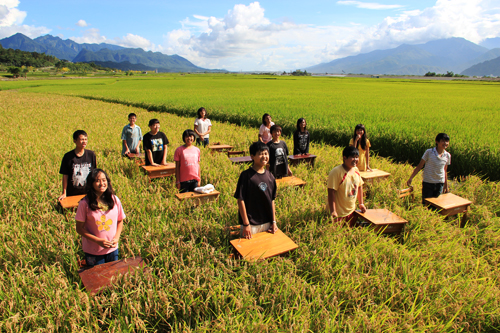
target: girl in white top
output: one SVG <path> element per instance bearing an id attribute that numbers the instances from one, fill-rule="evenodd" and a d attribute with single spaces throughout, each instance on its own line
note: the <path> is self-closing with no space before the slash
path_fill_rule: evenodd
<path id="1" fill-rule="evenodd" d="M 209 144 L 209 134 L 211 130 L 212 125 L 210 120 L 205 116 L 207 116 L 205 108 L 201 106 L 197 112 L 198 117 L 194 123 L 194 129 L 196 140 L 197 145 L 201 145 L 202 142 L 204 147 Z"/>
<path id="2" fill-rule="evenodd" d="M 262 118 L 262 124 L 260 127 L 258 136 L 258 140 L 264 143 L 265 144 L 273 139 L 270 131 L 271 126 L 276 125 L 271 121 L 271 117 L 269 114 L 265 113 Z"/>

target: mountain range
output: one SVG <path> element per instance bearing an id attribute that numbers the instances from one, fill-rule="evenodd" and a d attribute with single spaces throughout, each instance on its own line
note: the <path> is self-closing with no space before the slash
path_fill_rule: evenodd
<path id="1" fill-rule="evenodd" d="M 0 44 L 5 48 L 18 49 L 24 51 L 43 53 L 73 62 L 93 62 L 98 65 L 125 70 L 153 70 L 157 69 L 160 72 L 189 72 L 222 71 L 205 69 L 194 65 L 186 59 L 177 55 L 166 55 L 159 52 L 145 51 L 139 48 L 126 48 L 115 45 L 103 43 L 99 44 L 77 43 L 69 39 L 64 40 L 58 37 L 47 35 L 32 39 L 20 33 L 8 37 L 0 40 Z"/>
<path id="2" fill-rule="evenodd" d="M 469 69 L 474 65 L 500 57 L 500 48 L 489 49 L 471 42 L 463 38 L 448 38 L 415 45 L 404 44 L 392 49 L 380 50 L 334 60 L 330 62 L 309 67 L 304 70 L 313 73 L 349 73 L 409 75 L 423 75 L 428 72 L 445 73 L 449 71 L 456 73 L 474 73 L 469 75 L 484 75 Z M 500 42 L 495 38 L 488 40 L 487 45 L 496 46 Z"/>

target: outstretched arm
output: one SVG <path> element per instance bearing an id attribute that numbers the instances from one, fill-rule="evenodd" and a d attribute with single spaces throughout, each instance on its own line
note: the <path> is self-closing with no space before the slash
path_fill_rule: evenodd
<path id="1" fill-rule="evenodd" d="M 412 186 L 411 185 L 413 179 L 424 166 L 425 164 L 425 160 L 422 159 L 418 165 L 414 170 L 412 174 L 408 180 L 407 183 L 408 186 Z"/>
<path id="2" fill-rule="evenodd" d="M 237 200 L 238 206 L 238 210 L 243 222 L 243 227 L 244 225 L 243 232 L 243 238 L 250 239 L 252 238 L 250 222 L 249 222 L 244 201 L 240 199 Z"/>
<path id="3" fill-rule="evenodd" d="M 58 200 L 60 201 L 65 198 L 66 198 L 67 187 L 69 176 L 67 175 L 63 175 L 62 182 L 62 192 L 61 196 L 59 196 Z"/>

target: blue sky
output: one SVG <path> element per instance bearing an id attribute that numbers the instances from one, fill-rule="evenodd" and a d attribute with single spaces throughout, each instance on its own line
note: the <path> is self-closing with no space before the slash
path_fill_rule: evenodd
<path id="1" fill-rule="evenodd" d="M 500 0 L 439 0 L 401 1 L 397 0 L 365 1 L 344 0 L 328 1 L 320 0 L 298 1 L 287 1 L 281 0 L 248 2 L 220 0 L 215 3 L 197 0 L 189 1 L 73 0 L 0 0 L 0 39 L 20 32 L 32 38 L 47 34 L 79 42 L 98 43 L 103 42 L 182 56 L 199 66 L 207 68 L 223 68 L 231 70 L 293 70 L 351 55 L 398 46 L 403 43 L 416 44 L 447 37 L 462 37 L 477 43 L 487 38 L 500 37 Z"/>

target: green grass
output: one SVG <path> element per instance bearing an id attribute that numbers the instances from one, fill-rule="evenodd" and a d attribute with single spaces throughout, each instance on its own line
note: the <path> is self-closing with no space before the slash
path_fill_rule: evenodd
<path id="1" fill-rule="evenodd" d="M 356 124 L 361 123 L 365 124 L 375 152 L 400 162 L 418 163 L 425 150 L 433 146 L 436 133 L 445 132 L 451 136 L 450 150 L 452 157 L 451 176 L 478 174 L 493 180 L 500 180 L 500 138 L 494 125 L 500 122 L 498 96 L 500 85 L 495 83 L 460 81 L 442 81 L 312 77 L 274 77 L 226 74 L 212 75 L 195 75 L 171 74 L 162 76 L 103 79 L 63 80 L 40 82 L 9 82 L 2 85 L 1 89 L 17 89 L 24 88 L 28 91 L 80 96 L 193 117 L 200 106 L 206 107 L 211 118 L 258 128 L 263 113 L 271 113 L 274 121 L 284 127 L 285 134 L 291 134 L 299 117 L 305 117 L 313 140 L 341 146 L 347 145 Z"/>
<path id="2" fill-rule="evenodd" d="M 157 117 L 171 142 L 167 159 L 171 161 L 184 129 L 191 128 L 194 119 L 113 104 L 62 96 L 2 91 L 0 95 L 0 112 L 5 125 L 0 132 L 0 217 L 0 331 L 7 331 L 204 331 L 241 332 L 269 331 L 320 332 L 404 331 L 425 332 L 495 332 L 500 326 L 499 300 L 500 224 L 500 184 L 471 176 L 452 184 L 452 191 L 473 201 L 468 225 L 460 230 L 457 219 L 444 220 L 438 215 L 420 206 L 420 173 L 414 181 L 417 193 L 416 203 L 397 200 L 395 191 L 403 186 L 412 169 L 409 165 L 391 163 L 388 159 L 373 157 L 372 166 L 392 173 L 389 180 L 369 186 L 368 208 L 386 208 L 410 221 L 403 239 L 377 235 L 366 229 L 348 229 L 331 224 L 324 212 L 327 173 L 340 162 L 341 150 L 324 144 L 313 144 L 310 151 L 318 156 L 314 170 L 301 165 L 293 170 L 295 175 L 307 181 L 304 189 L 280 189 L 276 202 L 278 226 L 298 244 L 299 248 L 288 256 L 252 263 L 230 259 L 231 248 L 224 227 L 237 224 L 237 204 L 233 196 L 238 176 L 245 167 L 231 164 L 225 155 L 202 151 L 201 164 L 202 183 L 212 183 L 222 193 L 218 201 L 193 210 L 178 203 L 174 196 L 176 191 L 172 179 L 163 179 L 149 184 L 133 162 L 121 158 L 120 134 L 129 112 L 137 112 L 139 125 L 146 131 L 145 125 L 150 118 Z M 127 216 L 120 244 L 120 258 L 139 255 L 147 259 L 149 274 L 128 276 L 102 295 L 90 296 L 83 289 L 77 273 L 77 258 L 83 255 L 74 224 L 74 213 L 56 211 L 56 199 L 60 192 L 59 164 L 64 153 L 73 147 L 71 133 L 81 127 L 89 133 L 89 148 L 96 152 L 98 165 L 109 173 Z M 211 140 L 234 145 L 238 149 L 246 149 L 256 136 L 255 129 L 214 121 Z"/>

